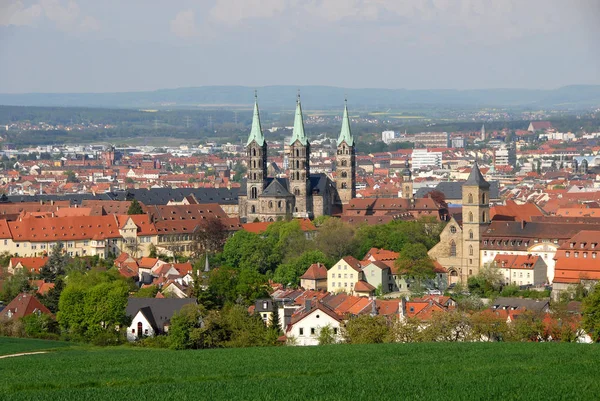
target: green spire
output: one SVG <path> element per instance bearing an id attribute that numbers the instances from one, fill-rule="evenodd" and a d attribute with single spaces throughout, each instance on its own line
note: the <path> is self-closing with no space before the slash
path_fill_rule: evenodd
<path id="1" fill-rule="evenodd" d="M 304 129 L 303 118 L 300 99 L 300 94 L 298 93 L 294 124 L 293 131 L 293 135 L 289 145 L 291 145 L 298 140 L 302 145 L 307 146 L 308 142 Z"/>
<path id="2" fill-rule="evenodd" d="M 260 119 L 256 90 L 255 92 L 255 98 L 254 111 L 252 125 L 250 134 L 248 138 L 247 144 L 246 146 L 250 145 L 255 140 L 259 146 L 263 146 L 265 141 L 261 126 Z"/>
<path id="3" fill-rule="evenodd" d="M 350 125 L 347 108 L 347 101 L 345 101 L 344 111 L 342 121 L 342 126 L 339 137 L 337 143 L 338 147 L 344 140 L 348 146 L 353 146 L 353 137 L 351 133 Z"/>

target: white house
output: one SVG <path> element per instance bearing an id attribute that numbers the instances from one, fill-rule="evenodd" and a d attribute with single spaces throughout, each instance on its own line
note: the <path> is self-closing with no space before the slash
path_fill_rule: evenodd
<path id="1" fill-rule="evenodd" d="M 314 302 L 306 299 L 304 308 L 296 312 L 292 317 L 292 319 L 286 331 L 286 335 L 288 339 L 292 337 L 295 339 L 294 345 L 304 346 L 315 345 L 319 345 L 319 336 L 322 329 L 327 326 L 331 328 L 335 342 L 340 342 L 342 338 L 341 332 L 342 316 L 338 315 L 335 311 L 319 301 Z"/>
<path id="2" fill-rule="evenodd" d="M 140 338 L 152 336 L 167 333 L 172 316 L 181 309 L 184 305 L 197 303 L 196 299 L 188 298 L 179 299 L 177 298 L 129 298 L 126 310 L 126 315 L 131 318 L 131 323 L 127 329 L 127 337 L 128 341 L 134 341 Z"/>

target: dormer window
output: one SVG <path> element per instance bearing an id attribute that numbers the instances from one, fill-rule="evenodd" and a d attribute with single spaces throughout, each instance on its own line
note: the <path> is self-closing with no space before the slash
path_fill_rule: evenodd
<path id="1" fill-rule="evenodd" d="M 582 242 L 580 245 L 581 248 L 584 248 L 586 244 L 585 242 Z"/>
<path id="2" fill-rule="evenodd" d="M 591 246 L 592 249 L 595 249 L 597 245 L 597 243 L 592 243 Z"/>
<path id="3" fill-rule="evenodd" d="M 565 252 L 565 257 L 568 258 L 570 257 L 570 252 L 568 251 Z"/>
<path id="4" fill-rule="evenodd" d="M 570 248 L 574 248 L 575 243 L 571 242 L 573 243 L 570 243 Z"/>

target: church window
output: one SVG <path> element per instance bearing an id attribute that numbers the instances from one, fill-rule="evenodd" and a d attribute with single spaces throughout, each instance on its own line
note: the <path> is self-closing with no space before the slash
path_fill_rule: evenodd
<path id="1" fill-rule="evenodd" d="M 455 234 L 457 232 L 456 227 L 452 225 L 450 228 L 450 232 L 453 234 Z"/>
<path id="2" fill-rule="evenodd" d="M 253 163 L 253 167 L 256 168 L 256 160 L 254 160 Z"/>
<path id="3" fill-rule="evenodd" d="M 341 188 L 343 189 L 347 189 L 347 182 L 346 184 L 345 182 L 341 184 Z"/>
<path id="4" fill-rule="evenodd" d="M 280 201 L 278 203 L 278 208 L 281 209 L 283 208 L 283 203 L 284 202 Z"/>
<path id="5" fill-rule="evenodd" d="M 469 255 L 472 256 L 473 254 L 473 247 L 471 244 L 469 247 Z"/>
<path id="6" fill-rule="evenodd" d="M 473 196 L 472 194 L 468 194 L 468 203 L 471 204 L 473 203 Z"/>
<path id="7" fill-rule="evenodd" d="M 486 195 L 484 192 L 481 196 L 481 203 L 484 204 L 486 203 Z"/>
<path id="8" fill-rule="evenodd" d="M 299 154 L 299 149 L 296 149 L 296 157 L 299 157 L 300 153 Z"/>
<path id="9" fill-rule="evenodd" d="M 341 177 L 343 178 L 347 178 L 347 171 L 346 173 L 345 171 L 341 173 Z"/>
<path id="10" fill-rule="evenodd" d="M 300 174 L 298 171 L 296 174 L 296 179 L 299 180 L 300 180 Z"/>
<path id="11" fill-rule="evenodd" d="M 300 190 L 299 188 L 295 188 L 294 190 L 294 194 L 295 196 L 299 196 L 300 194 Z"/>
<path id="12" fill-rule="evenodd" d="M 257 179 L 257 175 L 255 172 L 253 175 L 253 179 L 256 180 Z"/>
<path id="13" fill-rule="evenodd" d="M 268 205 L 271 210 L 273 207 L 273 202 L 271 201 L 269 201 Z"/>
<path id="14" fill-rule="evenodd" d="M 473 231 L 471 230 L 469 230 L 469 239 L 473 239 L 474 237 Z"/>
<path id="15" fill-rule="evenodd" d="M 258 192 L 256 187 L 252 187 L 251 190 L 251 199 L 257 199 L 257 192 Z"/>
<path id="16" fill-rule="evenodd" d="M 469 212 L 469 222 L 473 222 L 473 213 L 471 212 Z"/>
<path id="17" fill-rule="evenodd" d="M 451 257 L 455 257 L 456 255 L 456 243 L 453 241 L 451 241 L 450 248 L 450 255 Z"/>
<path id="18" fill-rule="evenodd" d="M 252 151 L 252 155 L 255 156 L 256 156 L 256 149 L 253 149 Z"/>
<path id="19" fill-rule="evenodd" d="M 252 205 L 251 208 L 251 213 L 256 213 L 256 209 L 254 205 Z"/>
<path id="20" fill-rule="evenodd" d="M 483 213 L 482 211 L 482 222 L 487 222 L 486 214 L 485 210 Z"/>
<path id="21" fill-rule="evenodd" d="M 300 164 L 299 160 L 296 160 L 296 168 L 298 169 L 300 166 Z"/>
<path id="22" fill-rule="evenodd" d="M 342 160 L 341 163 L 342 166 L 345 167 L 347 166 L 347 162 L 346 160 Z"/>

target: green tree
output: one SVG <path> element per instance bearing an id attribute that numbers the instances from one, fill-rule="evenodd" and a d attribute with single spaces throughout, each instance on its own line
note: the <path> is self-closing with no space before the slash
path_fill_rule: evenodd
<path id="1" fill-rule="evenodd" d="M 315 240 L 317 244 L 317 248 L 329 258 L 337 261 L 343 257 L 350 255 L 358 257 L 357 248 L 357 242 L 355 238 L 355 231 L 352 226 L 338 219 L 326 219 L 320 227 Z"/>
<path id="2" fill-rule="evenodd" d="M 150 285 L 150 286 L 144 288 L 140 288 L 134 295 L 133 293 L 133 297 L 144 298 L 154 298 L 158 292 L 158 287 L 154 285 Z"/>
<path id="3" fill-rule="evenodd" d="M 318 337 L 319 345 L 326 345 L 335 344 L 336 342 L 333 329 L 330 325 L 326 325 L 326 326 L 320 328 Z"/>
<path id="4" fill-rule="evenodd" d="M 7 303 L 11 301 L 19 294 L 23 292 L 27 292 L 31 291 L 30 278 L 25 269 L 19 269 L 12 275 L 5 279 L 1 288 L 0 295 L 1 300 Z"/>
<path id="5" fill-rule="evenodd" d="M 69 170 L 64 173 L 66 177 L 66 182 L 69 183 L 78 183 L 79 181 L 74 171 L 70 170 Z"/>
<path id="6" fill-rule="evenodd" d="M 65 287 L 64 281 L 63 281 L 62 277 L 59 277 L 55 280 L 54 287 L 49 290 L 46 295 L 40 297 L 40 301 L 53 313 L 56 313 L 58 310 L 60 296 Z"/>
<path id="7" fill-rule="evenodd" d="M 131 202 L 131 203 L 127 212 L 128 215 L 136 215 L 145 214 L 140 203 L 135 199 L 134 198 Z"/>
<path id="8" fill-rule="evenodd" d="M 65 274 L 65 270 L 69 260 L 69 257 L 63 251 L 64 247 L 62 242 L 57 242 L 53 247 L 51 251 L 50 255 L 47 261 L 44 266 L 40 270 L 40 278 L 47 282 L 55 282 L 58 276 L 62 276 Z"/>
<path id="9" fill-rule="evenodd" d="M 395 264 L 401 274 L 415 279 L 418 291 L 422 288 L 421 284 L 422 280 L 434 278 L 435 275 L 433 262 L 427 253 L 427 248 L 422 243 L 412 243 L 404 246 Z"/>
<path id="10" fill-rule="evenodd" d="M 314 263 L 330 264 L 330 262 L 323 252 L 319 250 L 314 250 L 312 251 L 308 251 L 301 255 L 285 263 L 279 265 L 275 271 L 273 277 L 273 281 L 286 285 L 297 286 L 300 284 L 300 277 L 304 274 L 308 267 Z"/>
<path id="11" fill-rule="evenodd" d="M 177 350 L 193 348 L 198 348 L 191 336 L 192 330 L 201 328 L 203 324 L 202 316 L 203 314 L 203 309 L 200 305 L 188 304 L 182 307 L 180 311 L 176 312 L 171 319 L 171 323 L 168 336 L 170 348 Z"/>
<path id="12" fill-rule="evenodd" d="M 347 343 L 358 344 L 363 344 L 382 343 L 389 340 L 391 331 L 384 317 L 382 316 L 361 315 L 347 321 L 344 332 L 344 337 Z"/>
<path id="13" fill-rule="evenodd" d="M 582 307 L 583 307 L 582 315 L 583 315 L 582 327 L 590 336 L 594 342 L 600 342 L 600 286 L 596 285 L 594 288 L 583 301 Z"/>

